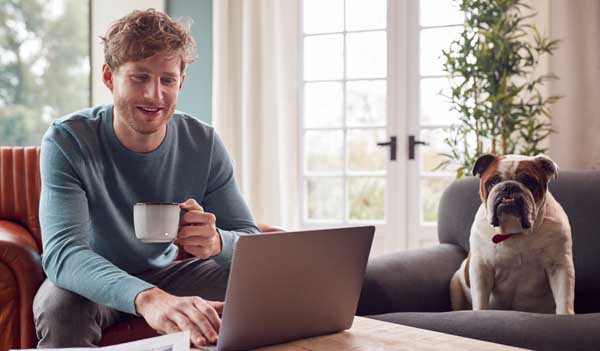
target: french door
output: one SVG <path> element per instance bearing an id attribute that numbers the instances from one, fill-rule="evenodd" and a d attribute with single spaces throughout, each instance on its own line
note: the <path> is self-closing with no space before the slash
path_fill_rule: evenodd
<path id="1" fill-rule="evenodd" d="M 442 71 L 441 50 L 446 49 L 461 29 L 462 15 L 451 0 L 303 0 L 301 6 L 301 83 L 301 174 L 299 187 L 302 193 L 301 220 L 303 228 L 371 224 L 377 227 L 373 253 L 379 254 L 404 248 L 423 247 L 436 242 L 437 204 L 442 191 L 453 178 L 452 170 L 435 170 L 435 166 L 442 160 L 438 154 L 443 151 L 443 130 L 456 119 L 445 100 L 439 93 L 447 87 L 447 80 Z"/>

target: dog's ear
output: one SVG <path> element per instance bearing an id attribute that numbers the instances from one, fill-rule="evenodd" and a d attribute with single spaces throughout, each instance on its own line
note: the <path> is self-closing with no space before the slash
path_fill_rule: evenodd
<path id="1" fill-rule="evenodd" d="M 472 174 L 475 176 L 481 176 L 485 171 L 497 157 L 495 155 L 491 154 L 484 154 L 477 159 L 473 168 Z"/>
<path id="2" fill-rule="evenodd" d="M 558 176 L 559 167 L 558 166 L 555 162 L 548 157 L 542 154 L 540 154 L 534 157 L 537 166 L 541 169 L 548 179 L 555 178 Z"/>

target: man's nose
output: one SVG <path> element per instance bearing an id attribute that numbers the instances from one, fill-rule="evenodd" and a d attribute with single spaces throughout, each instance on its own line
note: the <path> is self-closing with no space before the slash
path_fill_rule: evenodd
<path id="1" fill-rule="evenodd" d="M 145 95 L 144 97 L 149 99 L 156 100 L 162 100 L 163 96 L 162 88 L 160 80 L 155 80 L 157 81 L 151 81 L 151 82 L 147 84 L 145 91 Z"/>

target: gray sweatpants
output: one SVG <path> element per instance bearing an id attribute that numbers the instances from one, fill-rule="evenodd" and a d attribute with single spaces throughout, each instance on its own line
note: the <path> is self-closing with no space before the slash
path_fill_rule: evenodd
<path id="1" fill-rule="evenodd" d="M 104 329 L 118 322 L 133 316 L 95 303 L 70 291 L 57 287 L 51 281 L 46 280 L 36 294 L 33 305 L 33 309 L 36 332 L 39 341 L 38 348 L 92 347 L 97 345 Z M 175 262 L 163 269 L 154 271 L 148 271 L 136 276 L 176 296 L 199 296 L 205 299 L 217 301 L 224 301 L 228 275 L 228 271 L 214 261 L 191 258 L 186 260 Z"/>

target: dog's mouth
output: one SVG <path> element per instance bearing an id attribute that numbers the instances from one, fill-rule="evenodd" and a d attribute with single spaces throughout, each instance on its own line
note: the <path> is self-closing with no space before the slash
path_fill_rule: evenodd
<path id="1" fill-rule="evenodd" d="M 509 213 L 520 214 L 521 210 L 523 207 L 524 201 L 523 197 L 515 193 L 510 194 L 499 194 L 494 202 L 494 208 L 495 212 L 500 213 Z"/>
<path id="2" fill-rule="evenodd" d="M 503 197 L 500 199 L 500 203 L 503 204 L 511 204 L 515 202 L 515 199 L 512 197 Z"/>
<path id="3" fill-rule="evenodd" d="M 495 227 L 500 227 L 507 232 L 516 232 L 521 231 L 524 229 L 529 229 L 531 225 L 528 213 L 528 207 L 523 195 L 519 193 L 512 193 L 508 194 L 504 193 L 497 196 L 494 202 L 493 214 L 492 218 L 491 225 Z"/>

